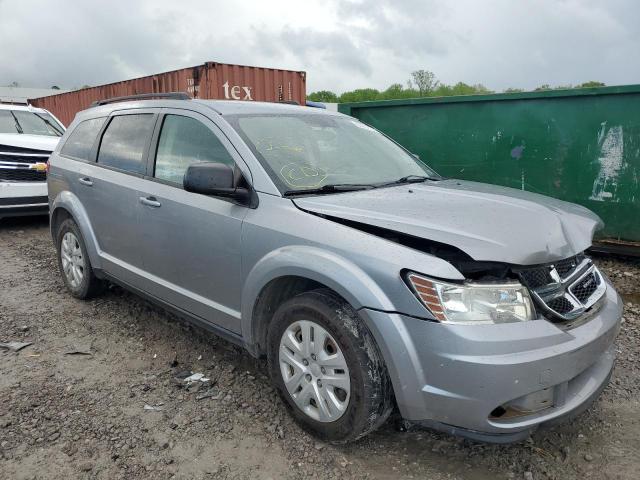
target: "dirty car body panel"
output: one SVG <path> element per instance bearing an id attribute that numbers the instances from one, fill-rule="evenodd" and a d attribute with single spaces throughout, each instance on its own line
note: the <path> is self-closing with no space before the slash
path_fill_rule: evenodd
<path id="1" fill-rule="evenodd" d="M 93 108 L 79 113 L 52 156 L 48 187 L 53 233 L 61 214 L 70 216 L 79 224 L 95 273 L 118 282 L 244 345 L 253 355 L 264 355 L 264 312 L 257 312 L 260 298 L 274 280 L 298 277 L 330 289 L 346 300 L 371 332 L 386 364 L 398 408 L 405 419 L 488 442 L 521 440 L 540 425 L 561 419 L 586 407 L 606 385 L 614 362 L 613 342 L 619 328 L 622 304 L 611 284 L 582 255 L 601 223 L 598 217 L 582 207 L 511 189 L 433 177 L 415 183 L 382 185 L 355 191 L 314 192 L 290 195 L 239 127 L 239 119 L 266 116 L 320 118 L 317 130 L 334 120 L 354 122 L 343 115 L 298 106 L 239 102 L 161 100 L 130 102 Z M 241 204 L 230 199 L 187 192 L 182 186 L 153 177 L 163 123 L 169 114 L 195 118 L 215 134 L 251 190 L 251 204 Z M 410 272 L 456 288 L 487 280 L 523 284 L 536 302 L 544 301 L 560 312 L 549 314 L 537 303 L 526 322 L 444 322 L 407 279 Z M 109 118 L 124 112 L 150 111 L 159 116 L 144 152 L 144 171 L 136 175 L 114 171 L 97 163 L 101 132 L 86 159 L 70 158 L 60 148 L 80 123 L 95 118 Z M 125 203 L 110 221 L 101 219 L 100 208 L 110 200 Z M 274 143 L 260 152 L 298 155 L 301 148 Z M 93 193 L 108 178 L 127 192 Z M 544 281 L 524 285 L 530 270 Z M 326 135 L 320 143 L 326 155 L 332 138 Z M 83 177 L 91 178 L 93 187 L 77 183 Z M 122 251 L 108 249 L 115 238 Z"/>

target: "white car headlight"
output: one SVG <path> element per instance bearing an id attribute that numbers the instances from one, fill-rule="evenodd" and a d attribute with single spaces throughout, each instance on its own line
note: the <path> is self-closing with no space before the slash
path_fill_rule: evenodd
<path id="1" fill-rule="evenodd" d="M 486 283 L 467 282 L 463 284 L 456 284 L 437 281 L 411 272 L 407 277 L 409 283 L 420 300 L 432 313 L 437 320 L 444 323 L 463 324 L 493 324 L 517 322 L 532 320 L 535 314 L 532 301 L 527 288 L 518 282 Z"/>

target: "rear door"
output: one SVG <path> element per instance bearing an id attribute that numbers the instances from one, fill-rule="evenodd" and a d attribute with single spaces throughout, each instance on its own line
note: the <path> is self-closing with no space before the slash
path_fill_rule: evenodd
<path id="1" fill-rule="evenodd" d="M 85 166 L 79 173 L 77 180 L 78 190 L 85 190 L 82 201 L 90 217 L 98 243 L 105 270 L 120 279 L 137 287 L 142 286 L 143 252 L 142 236 L 143 228 L 139 221 L 139 190 L 146 174 L 148 152 L 157 117 L 157 110 L 147 109 L 135 109 L 113 112 L 104 125 L 97 147 L 96 162 Z"/>
<path id="2" fill-rule="evenodd" d="M 146 247 L 142 253 L 149 280 L 146 290 L 180 308 L 236 333 L 240 331 L 241 254 L 240 249 L 241 227 L 248 208 L 227 199 L 186 192 L 182 185 L 184 174 L 189 164 L 196 162 L 218 162 L 236 166 L 242 161 L 229 142 L 214 123 L 202 115 L 185 110 L 163 109 L 149 157 L 150 177 L 142 190 L 140 218 L 145 227 L 142 237 L 143 243 Z"/>
<path id="3" fill-rule="evenodd" d="M 63 145 L 55 162 L 55 166 L 47 177 L 49 189 L 49 193 L 67 189 L 73 192 L 85 208 L 94 202 L 91 197 L 94 193 L 93 189 L 89 188 L 91 182 L 87 179 L 93 176 L 98 169 L 95 166 L 95 156 L 100 134 L 109 117 L 105 116 L 85 120 L 76 125 Z M 90 221 L 94 220 L 90 217 Z"/>

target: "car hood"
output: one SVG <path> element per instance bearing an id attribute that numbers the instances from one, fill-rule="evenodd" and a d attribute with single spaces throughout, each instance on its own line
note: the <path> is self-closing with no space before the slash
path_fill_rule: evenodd
<path id="1" fill-rule="evenodd" d="M 0 145 L 33 149 L 47 151 L 53 151 L 56 147 L 61 137 L 57 137 L 42 135 L 17 134 L 5 133 L 0 133 Z"/>
<path id="2" fill-rule="evenodd" d="M 591 245 L 594 232 L 603 226 L 600 218 L 586 208 L 541 195 L 509 188 L 473 182 L 454 180 L 439 181 L 320 196 L 294 198 L 295 205 L 306 211 L 378 227 L 455 246 L 477 261 L 496 261 L 519 265 L 541 264 L 567 258 L 583 251 Z"/>

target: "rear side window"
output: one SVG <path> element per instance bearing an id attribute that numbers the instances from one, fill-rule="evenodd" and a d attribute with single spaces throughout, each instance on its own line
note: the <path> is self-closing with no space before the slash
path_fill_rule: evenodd
<path id="1" fill-rule="evenodd" d="M 66 141 L 61 150 L 61 154 L 84 160 L 89 160 L 92 147 L 99 132 L 105 120 L 104 117 L 82 121 L 77 126 Z"/>
<path id="2" fill-rule="evenodd" d="M 163 124 L 157 150 L 154 177 L 182 185 L 184 173 L 190 164 L 198 162 L 213 162 L 224 163 L 234 167 L 235 162 L 224 146 L 212 131 L 202 123 L 194 118 L 177 115 L 166 115 Z"/>
<path id="3" fill-rule="evenodd" d="M 155 118 L 153 114 L 134 114 L 128 115 L 115 116 L 108 125 L 102 139 L 98 156 L 98 163 L 110 167 L 129 172 L 141 174 L 145 174 L 144 151 L 155 124 Z"/>

